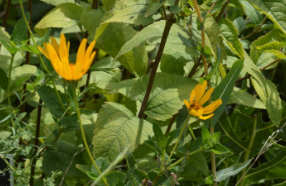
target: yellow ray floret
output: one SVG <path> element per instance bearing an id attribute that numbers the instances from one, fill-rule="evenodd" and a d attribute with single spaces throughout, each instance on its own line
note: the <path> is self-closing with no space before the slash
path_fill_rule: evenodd
<path id="1" fill-rule="evenodd" d="M 69 51 L 70 45 L 69 41 L 67 44 L 65 36 L 62 33 L 60 39 L 60 44 L 58 44 L 56 40 L 53 38 L 51 40 L 51 44 L 49 43 L 44 43 L 44 48 L 38 46 L 39 49 L 45 56 L 47 58 L 51 61 L 53 67 L 57 73 L 65 79 L 67 80 L 74 81 L 78 80 L 86 73 L 90 66 L 91 65 L 96 53 L 92 51 L 95 45 L 95 41 L 92 41 L 86 51 L 86 49 L 87 39 L 83 39 L 78 49 L 77 56 L 75 64 L 69 62 Z"/>
<path id="2" fill-rule="evenodd" d="M 214 90 L 214 88 L 210 88 L 205 94 L 206 87 L 207 85 L 207 81 L 204 81 L 203 84 L 197 84 L 190 94 L 190 101 L 184 100 L 184 102 L 189 111 L 189 114 L 199 117 L 201 119 L 205 120 L 210 118 L 214 115 L 213 112 L 222 104 L 222 100 L 220 99 L 217 100 L 208 105 L 209 106 L 203 107 L 203 106 L 210 98 L 212 93 Z M 210 114 L 206 116 L 203 116 L 207 114 Z"/>

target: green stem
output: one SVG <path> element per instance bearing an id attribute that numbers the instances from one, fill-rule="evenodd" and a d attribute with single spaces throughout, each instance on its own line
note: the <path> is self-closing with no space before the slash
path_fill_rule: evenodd
<path id="1" fill-rule="evenodd" d="M 190 125 L 189 127 L 188 125 L 188 128 L 193 139 L 196 140 L 196 138 L 194 134 L 193 130 Z"/>
<path id="2" fill-rule="evenodd" d="M 177 141 L 169 157 L 168 161 L 170 161 L 171 158 L 176 149 L 183 134 L 186 126 L 187 126 L 188 122 L 190 118 L 190 115 L 187 116 L 189 117 L 187 117 L 183 126 L 181 132 Z"/>
<path id="3" fill-rule="evenodd" d="M 244 162 L 248 160 L 249 159 L 249 155 L 251 151 L 254 141 L 255 137 L 256 137 L 256 133 L 257 117 L 254 118 L 253 129 L 249 145 L 245 153 L 244 160 Z M 244 184 L 245 178 L 246 177 L 242 178 L 240 186 L 241 185 L 243 186 Z M 241 175 L 245 175 L 244 174 L 246 170 L 246 169 L 245 167 L 242 171 Z"/>
<path id="4" fill-rule="evenodd" d="M 83 127 L 81 119 L 80 112 L 77 99 L 76 90 L 75 82 L 73 82 L 71 83 L 74 99 L 75 105 L 79 123 L 81 133 L 85 148 L 86 148 L 88 154 L 90 159 L 95 167 L 98 173 L 101 174 L 101 172 L 95 162 L 89 149 L 89 147 L 87 143 Z M 108 184 L 105 178 L 106 177 L 103 177 L 103 181 L 104 185 L 107 185 L 108 186 Z"/>
<path id="5" fill-rule="evenodd" d="M 11 60 L 9 71 L 8 83 L 7 92 L 8 106 L 11 107 L 10 92 L 11 81 L 11 77 L 13 65 L 14 59 L 14 55 L 12 55 Z M 11 117 L 11 121 L 12 127 L 14 127 L 13 118 L 14 117 Z"/>
<path id="6" fill-rule="evenodd" d="M 25 15 L 24 9 L 23 6 L 22 0 L 19 0 L 22 13 L 24 19 L 29 33 L 30 33 L 30 36 L 32 39 L 34 46 L 38 46 L 37 45 L 34 38 L 31 30 L 29 26 L 29 24 Z M 53 80 L 52 83 L 57 96 L 60 102 L 61 107 L 64 111 L 65 109 L 65 108 L 63 104 L 60 96 L 57 89 L 55 84 Z M 38 57 L 40 61 L 46 72 L 50 75 L 51 75 L 51 73 L 46 66 L 43 61 L 40 54 L 37 54 Z"/>

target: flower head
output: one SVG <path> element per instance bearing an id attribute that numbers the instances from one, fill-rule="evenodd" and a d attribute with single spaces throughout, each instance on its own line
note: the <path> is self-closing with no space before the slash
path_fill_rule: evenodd
<path id="1" fill-rule="evenodd" d="M 62 33 L 60 39 L 60 44 L 58 45 L 57 41 L 53 38 L 51 38 L 51 44 L 49 43 L 44 43 L 44 50 L 42 47 L 38 46 L 39 50 L 50 60 L 56 72 L 65 79 L 68 80 L 79 80 L 87 71 L 92 63 L 93 60 L 95 56 L 95 52 L 92 52 L 95 45 L 95 41 L 92 41 L 86 51 L 86 47 L 87 39 L 83 39 L 78 49 L 77 56 L 75 64 L 69 62 L 69 49 L 70 45 L 69 41 L 67 44 L 65 36 Z"/>
<path id="2" fill-rule="evenodd" d="M 190 94 L 190 101 L 184 100 L 184 102 L 186 106 L 189 110 L 189 112 L 191 115 L 199 117 L 201 119 L 205 120 L 212 117 L 215 114 L 211 113 L 213 112 L 222 104 L 222 100 L 220 99 L 217 100 L 208 105 L 209 106 L 203 107 L 203 106 L 209 99 L 214 89 L 215 88 L 211 88 L 205 93 L 206 88 L 207 84 L 207 81 L 204 81 L 203 84 L 197 84 Z M 207 115 L 208 116 L 203 116 L 203 115 Z"/>

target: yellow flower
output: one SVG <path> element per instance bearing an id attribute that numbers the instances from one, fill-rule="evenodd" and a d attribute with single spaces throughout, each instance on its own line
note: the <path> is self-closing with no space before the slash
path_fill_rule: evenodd
<path id="1" fill-rule="evenodd" d="M 184 100 L 184 102 L 186 106 L 189 110 L 190 115 L 196 116 L 203 120 L 205 120 L 212 117 L 215 114 L 211 113 L 213 112 L 222 104 L 222 100 L 220 99 L 217 100 L 208 105 L 209 106 L 203 107 L 203 106 L 209 99 L 214 89 L 215 88 L 211 88 L 205 93 L 206 88 L 207 84 L 207 81 L 204 81 L 203 84 L 201 84 L 199 83 L 192 91 L 190 95 L 190 101 Z M 203 114 L 206 115 L 206 114 L 210 114 L 211 115 L 203 116 Z"/>
<path id="2" fill-rule="evenodd" d="M 83 39 L 78 49 L 77 55 L 76 62 L 75 64 L 69 62 L 69 49 L 70 45 L 69 41 L 67 44 L 65 36 L 62 33 L 60 39 L 60 43 L 58 46 L 58 44 L 54 38 L 51 38 L 51 44 L 49 43 L 44 43 L 44 50 L 42 47 L 38 46 L 39 50 L 50 60 L 56 72 L 65 79 L 68 80 L 79 80 L 87 71 L 92 63 L 93 60 L 95 56 L 95 52 L 92 52 L 95 45 L 95 41 L 92 41 L 86 51 L 86 47 L 87 39 Z"/>

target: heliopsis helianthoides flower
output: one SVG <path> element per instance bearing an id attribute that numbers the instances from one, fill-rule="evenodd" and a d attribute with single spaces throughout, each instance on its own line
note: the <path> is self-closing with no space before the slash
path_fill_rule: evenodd
<path id="1" fill-rule="evenodd" d="M 79 80 L 87 71 L 92 63 L 93 60 L 95 56 L 95 52 L 92 52 L 95 45 L 95 41 L 92 41 L 86 51 L 86 49 L 87 39 L 83 39 L 78 49 L 76 60 L 75 64 L 69 62 L 69 49 L 70 45 L 69 41 L 67 44 L 65 36 L 62 33 L 60 39 L 60 44 L 58 45 L 57 41 L 53 38 L 51 38 L 51 44 L 49 43 L 44 43 L 44 50 L 42 47 L 38 46 L 39 49 L 45 56 L 47 58 L 51 61 L 53 67 L 57 73 L 65 79 L 67 80 L 74 81 Z"/>
<path id="2" fill-rule="evenodd" d="M 204 81 L 203 84 L 197 84 L 190 94 L 190 101 L 184 100 L 184 102 L 186 106 L 189 110 L 189 114 L 195 116 L 196 116 L 201 119 L 204 120 L 211 118 L 214 114 L 212 113 L 222 104 L 222 100 L 220 99 L 217 100 L 208 105 L 209 106 L 203 107 L 203 106 L 210 98 L 214 88 L 210 88 L 205 94 L 206 87 L 207 85 L 207 81 Z"/>

